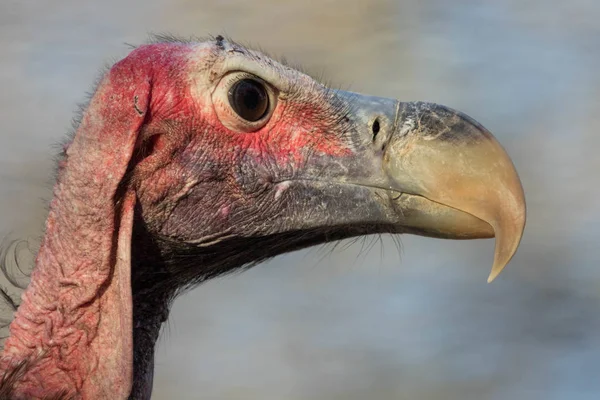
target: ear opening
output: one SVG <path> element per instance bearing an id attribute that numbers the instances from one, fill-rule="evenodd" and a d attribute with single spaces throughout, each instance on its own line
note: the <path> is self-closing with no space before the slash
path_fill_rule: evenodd
<path id="1" fill-rule="evenodd" d="M 132 166 L 136 165 L 147 158 L 151 156 L 158 150 L 163 146 L 162 140 L 162 133 L 154 133 L 154 132 L 146 136 L 142 135 L 139 145 L 137 145 L 134 157 L 132 159 Z"/>

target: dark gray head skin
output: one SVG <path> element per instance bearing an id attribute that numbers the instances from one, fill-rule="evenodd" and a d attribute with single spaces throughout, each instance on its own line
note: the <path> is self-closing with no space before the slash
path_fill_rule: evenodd
<path id="1" fill-rule="evenodd" d="M 328 89 L 311 78 L 264 55 L 218 37 L 205 42 L 162 41 L 137 48 L 104 75 L 59 163 L 58 177 L 35 270 L 10 329 L 0 363 L 4 375 L 0 393 L 10 398 L 147 399 L 151 394 L 155 341 L 173 300 L 180 292 L 211 278 L 254 265 L 279 254 L 335 240 L 374 233 L 407 233 L 457 239 L 497 237 L 493 278 L 511 258 L 517 247 L 526 221 L 523 191 L 510 159 L 488 131 L 469 118 L 445 107 L 427 103 L 408 103 Z"/>

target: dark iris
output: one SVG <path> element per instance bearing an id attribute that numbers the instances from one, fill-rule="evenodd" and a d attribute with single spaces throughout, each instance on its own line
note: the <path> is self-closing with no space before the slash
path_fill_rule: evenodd
<path id="1" fill-rule="evenodd" d="M 258 81 L 251 79 L 244 79 L 235 83 L 230 89 L 228 93 L 229 102 L 234 111 L 242 118 L 250 122 L 254 122 L 259 120 L 264 116 L 268 109 L 269 105 L 269 98 L 265 87 Z"/>

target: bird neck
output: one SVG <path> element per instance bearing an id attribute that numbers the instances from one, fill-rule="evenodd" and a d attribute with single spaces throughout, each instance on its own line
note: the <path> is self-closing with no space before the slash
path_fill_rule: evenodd
<path id="1" fill-rule="evenodd" d="M 167 319 L 176 288 L 165 284 L 166 276 L 166 267 L 159 250 L 150 234 L 145 230 L 145 226 L 141 222 L 134 225 L 132 252 L 132 283 L 133 321 L 133 385 L 129 399 L 150 399 L 153 385 L 155 347 L 162 325 Z"/>
<path id="2" fill-rule="evenodd" d="M 133 384 L 130 399 L 150 399 L 153 386 L 155 347 L 162 325 L 168 317 L 169 301 L 165 298 L 156 297 L 152 299 L 146 296 L 134 295 L 133 306 Z"/>

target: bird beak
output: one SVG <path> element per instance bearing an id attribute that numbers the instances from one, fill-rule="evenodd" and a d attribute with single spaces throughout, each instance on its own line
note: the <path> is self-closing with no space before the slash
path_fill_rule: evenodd
<path id="1" fill-rule="evenodd" d="M 523 190 L 519 177 L 508 155 L 491 133 L 468 116 L 440 105 L 420 102 L 398 104 L 395 128 L 385 148 L 383 158 L 383 168 L 389 180 L 389 189 L 397 194 L 393 198 L 393 205 L 400 217 L 402 225 L 421 235 L 457 239 L 496 238 L 494 262 L 488 281 L 495 279 L 515 254 L 524 230 L 526 215 L 526 208 Z"/>

